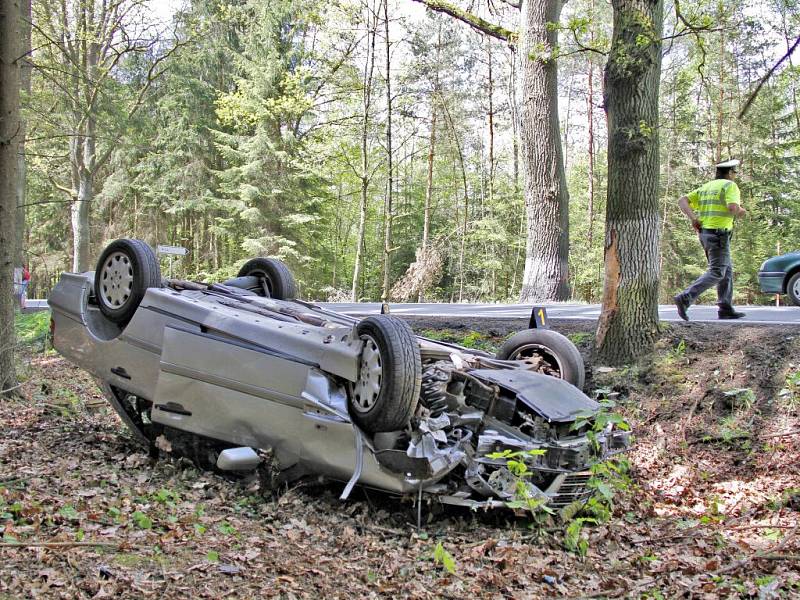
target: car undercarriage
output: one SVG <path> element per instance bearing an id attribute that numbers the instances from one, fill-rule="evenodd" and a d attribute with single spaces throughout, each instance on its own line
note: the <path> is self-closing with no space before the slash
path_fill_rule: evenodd
<path id="1" fill-rule="evenodd" d="M 404 495 L 433 497 L 441 502 L 475 508 L 505 506 L 520 495 L 557 508 L 587 497 L 591 465 L 629 447 L 629 433 L 610 424 L 596 431 L 598 404 L 559 374 L 584 375 L 575 346 L 554 332 L 529 330 L 512 337 L 497 355 L 415 336 L 408 324 L 390 314 L 358 319 L 294 299 L 295 284 L 284 264 L 272 259 L 252 259 L 235 278 L 217 285 L 162 279 L 149 247 L 135 240 L 117 240 L 104 252 L 94 273 L 64 274 L 50 297 L 56 350 L 97 377 L 109 401 L 136 438 L 154 452 L 166 450 L 186 456 L 202 467 L 244 472 L 268 468 L 276 481 L 289 481 L 307 475 L 320 475 L 345 483 L 341 496 L 346 499 L 356 484 Z M 517 457 L 527 466 L 524 478 L 509 467 L 509 457 Z"/>

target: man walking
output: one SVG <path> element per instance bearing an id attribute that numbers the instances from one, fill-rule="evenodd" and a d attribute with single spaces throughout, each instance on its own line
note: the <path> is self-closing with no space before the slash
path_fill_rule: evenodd
<path id="1" fill-rule="evenodd" d="M 733 282 L 733 272 L 730 254 L 730 241 L 735 217 L 741 217 L 747 213 L 740 205 L 740 192 L 734 180 L 740 161 L 734 159 L 716 165 L 715 179 L 707 183 L 679 199 L 679 207 L 691 222 L 698 234 L 708 262 L 708 269 L 687 289 L 675 296 L 674 301 L 679 315 L 683 320 L 689 321 L 687 310 L 704 291 L 716 285 L 718 298 L 718 319 L 738 319 L 744 317 L 745 313 L 736 311 L 732 304 Z"/>

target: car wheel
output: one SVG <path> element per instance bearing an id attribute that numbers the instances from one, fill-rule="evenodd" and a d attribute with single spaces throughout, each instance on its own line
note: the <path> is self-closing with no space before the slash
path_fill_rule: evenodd
<path id="1" fill-rule="evenodd" d="M 256 276 L 263 280 L 264 286 L 260 288 L 252 288 L 253 292 L 279 300 L 290 300 L 295 298 L 297 293 L 295 280 L 286 264 L 277 259 L 271 258 L 257 257 L 247 261 L 238 272 L 238 277 Z"/>
<path id="2" fill-rule="evenodd" d="M 357 424 L 370 433 L 401 430 L 406 426 L 414 412 L 419 398 L 422 371 L 421 356 L 417 339 L 409 325 L 396 317 L 381 315 L 364 319 L 357 326 L 357 333 L 365 344 L 362 351 L 359 377 L 353 387 L 348 403 L 351 416 Z"/>
<path id="3" fill-rule="evenodd" d="M 500 359 L 507 360 L 523 360 L 527 358 L 538 357 L 543 360 L 546 370 L 551 371 L 557 376 L 582 390 L 585 379 L 585 373 L 583 360 L 577 348 L 568 338 L 554 331 L 543 329 L 528 329 L 511 336 L 501 347 L 496 356 Z"/>
<path id="4" fill-rule="evenodd" d="M 800 272 L 798 272 L 792 275 L 787 284 L 787 293 L 792 303 L 796 306 L 800 306 Z"/>
<path id="5" fill-rule="evenodd" d="M 138 307 L 148 288 L 161 287 L 161 274 L 158 261 L 152 249 L 144 241 L 133 239 L 120 239 L 113 242 L 106 247 L 98 261 L 95 273 L 94 286 L 95 297 L 101 313 L 114 323 L 125 324 L 130 320 Z"/>

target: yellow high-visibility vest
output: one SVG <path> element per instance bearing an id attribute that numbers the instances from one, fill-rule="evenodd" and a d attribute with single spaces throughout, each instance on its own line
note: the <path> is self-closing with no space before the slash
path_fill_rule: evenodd
<path id="1" fill-rule="evenodd" d="M 727 179 L 715 179 L 694 190 L 687 195 L 690 206 L 699 219 L 702 228 L 713 229 L 724 229 L 731 230 L 733 226 L 734 216 L 728 209 L 728 204 L 740 204 L 740 192 L 736 183 Z"/>

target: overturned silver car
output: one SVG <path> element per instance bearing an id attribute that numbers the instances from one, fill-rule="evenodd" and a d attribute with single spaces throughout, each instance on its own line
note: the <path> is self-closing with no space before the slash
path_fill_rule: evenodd
<path id="1" fill-rule="evenodd" d="M 565 378 L 582 385 L 583 367 L 578 351 L 565 337 L 548 330 L 527 330 L 510 337 L 497 356 L 416 336 L 405 322 L 387 314 L 358 320 L 295 299 L 296 285 L 287 267 L 277 259 L 255 258 L 245 264 L 238 277 L 216 285 L 162 279 L 155 254 L 143 241 L 122 239 L 109 244 L 99 259 L 95 273 L 63 274 L 50 297 L 55 348 L 68 359 L 97 377 L 112 406 L 138 439 L 152 449 L 165 442 L 205 467 L 233 470 L 257 469 L 267 455 L 282 481 L 315 474 L 346 482 L 342 497 L 346 499 L 355 483 L 399 494 L 432 495 L 444 503 L 478 507 L 502 506 L 519 492 L 519 481 L 498 453 L 539 450 L 528 453 L 531 478 L 525 482 L 529 493 L 558 508 L 585 496 L 590 464 L 628 446 L 628 433 L 609 426 L 590 435 L 599 406 Z"/>

